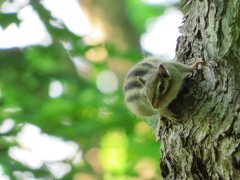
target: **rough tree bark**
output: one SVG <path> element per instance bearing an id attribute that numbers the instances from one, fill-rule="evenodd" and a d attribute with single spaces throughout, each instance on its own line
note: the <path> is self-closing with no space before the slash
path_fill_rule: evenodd
<path id="1" fill-rule="evenodd" d="M 174 124 L 170 123 L 160 126 L 158 136 L 162 143 L 161 148 L 162 157 L 160 164 L 162 175 L 164 179 L 192 179 L 197 180 L 201 179 L 206 180 L 211 179 L 236 180 L 240 179 L 240 79 L 240 54 L 239 50 L 240 42 L 240 0 L 188 0 L 186 4 L 191 4 L 191 7 L 184 19 L 184 24 L 181 28 L 182 35 L 178 40 L 176 58 L 180 61 L 190 64 L 197 61 L 206 61 L 202 71 L 187 79 L 182 90 L 176 100 L 169 107 L 176 113 L 181 112 L 182 123 Z"/>

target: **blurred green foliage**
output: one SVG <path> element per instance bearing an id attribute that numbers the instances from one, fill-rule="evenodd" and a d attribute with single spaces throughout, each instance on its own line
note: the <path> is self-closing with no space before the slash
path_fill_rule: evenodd
<path id="1" fill-rule="evenodd" d="M 86 177 L 96 179 L 132 179 L 135 177 L 140 177 L 146 168 L 139 162 L 143 159 L 150 159 L 150 161 L 141 161 L 147 166 L 147 162 L 154 162 L 155 170 L 155 178 L 159 177 L 158 162 L 160 157 L 159 152 L 160 143 L 155 143 L 155 137 L 145 124 L 131 115 L 125 107 L 120 82 L 118 90 L 112 93 L 108 94 L 101 93 L 96 86 L 96 79 L 99 73 L 109 68 L 106 62 L 100 63 L 96 63 L 89 61 L 85 58 L 85 52 L 94 47 L 85 44 L 82 38 L 75 35 L 65 27 L 59 28 L 51 25 L 50 20 L 54 19 L 48 11 L 40 4 L 38 0 L 31 0 L 30 4 L 38 14 L 45 26 L 52 39 L 52 44 L 47 47 L 37 46 L 30 46 L 25 48 L 21 48 L 4 49 L 0 50 L 0 126 L 5 119 L 13 119 L 15 123 L 14 127 L 10 131 L 0 134 L 0 173 L 7 175 L 12 179 L 18 179 L 15 172 L 31 172 L 35 178 L 48 179 L 55 179 L 45 162 L 39 169 L 34 169 L 17 161 L 9 156 L 9 150 L 13 147 L 25 148 L 15 139 L 25 124 L 33 124 L 41 128 L 42 132 L 54 136 L 58 137 L 65 141 L 72 141 L 78 144 L 83 154 L 82 159 L 77 163 L 67 159 L 62 161 L 71 165 L 71 171 L 61 178 L 67 180 L 72 179 L 76 180 Z M 157 17 L 163 13 L 166 7 L 160 6 L 149 6 L 137 0 L 126 0 L 126 9 L 129 19 L 139 35 L 145 31 L 145 22 L 152 17 Z M 112 44 L 105 44 L 105 47 L 108 52 L 108 58 L 118 57 L 133 62 L 141 58 L 140 50 L 132 48 L 124 54 L 119 52 L 117 48 Z M 71 56 L 78 56 L 85 59 L 92 67 L 88 77 L 80 76 L 77 71 L 76 67 L 71 59 Z M 60 97 L 52 98 L 49 95 L 49 89 L 51 82 L 58 80 L 64 86 L 64 92 Z M 6 28 L 11 23 L 21 23 L 15 14 L 0 14 L 0 23 L 2 28 Z M 90 150 L 95 148 L 99 153 L 96 157 L 96 161 L 100 167 L 97 170 L 90 162 L 86 156 Z M 66 50 L 60 42 L 64 40 L 71 44 L 72 50 Z"/>
<path id="2" fill-rule="evenodd" d="M 126 0 L 127 5 L 126 10 L 129 18 L 132 23 L 138 31 L 139 34 L 141 34 L 145 32 L 146 30 L 145 24 L 148 20 L 152 19 L 157 18 L 163 14 L 166 8 L 162 5 L 147 5 L 142 2 L 143 1 L 135 0 Z"/>

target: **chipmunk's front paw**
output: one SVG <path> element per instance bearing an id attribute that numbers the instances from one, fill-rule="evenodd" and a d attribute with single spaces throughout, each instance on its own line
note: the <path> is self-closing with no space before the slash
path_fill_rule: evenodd
<path id="1" fill-rule="evenodd" d="M 168 119 L 173 122 L 177 122 L 175 123 L 181 122 L 181 118 L 180 120 L 181 115 L 180 114 L 176 114 L 171 111 L 170 109 L 164 109 L 161 113 L 162 115 Z"/>

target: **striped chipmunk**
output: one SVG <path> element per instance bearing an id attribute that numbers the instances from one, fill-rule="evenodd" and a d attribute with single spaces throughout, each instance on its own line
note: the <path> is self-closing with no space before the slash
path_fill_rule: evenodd
<path id="1" fill-rule="evenodd" d="M 140 62 L 133 66 L 128 73 L 125 79 L 123 91 L 124 91 L 126 105 L 132 113 L 138 116 L 143 117 L 148 119 L 150 125 L 155 128 L 159 121 L 154 119 L 159 119 L 160 116 L 168 119 L 174 122 L 179 121 L 176 116 L 171 110 L 167 109 L 168 105 L 175 99 L 182 85 L 184 77 L 184 72 L 193 72 L 194 70 L 198 70 L 198 65 L 204 62 L 197 62 L 193 65 L 189 66 L 175 61 L 166 61 L 161 58 L 151 56 L 145 58 Z"/>

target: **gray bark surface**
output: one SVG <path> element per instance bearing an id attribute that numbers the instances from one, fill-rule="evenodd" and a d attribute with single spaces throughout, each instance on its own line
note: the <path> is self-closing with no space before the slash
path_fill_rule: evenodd
<path id="1" fill-rule="evenodd" d="M 162 175 L 164 179 L 192 179 L 196 180 L 201 179 L 205 180 L 210 179 L 236 180 L 240 179 L 240 79 L 240 40 L 239 36 L 240 32 L 240 0 L 190 0 L 185 4 L 191 4 L 191 8 L 186 15 L 184 20 L 184 24 L 181 28 L 182 35 L 178 40 L 176 55 L 178 60 L 187 64 L 192 64 L 196 61 L 206 61 L 202 69 L 191 77 L 186 78 L 184 86 L 176 99 L 171 103 L 170 108 L 174 113 L 181 115 L 182 123 L 175 124 L 170 122 L 165 123 L 159 127 L 158 137 L 161 141 L 161 152 L 162 156 L 160 164 Z"/>

